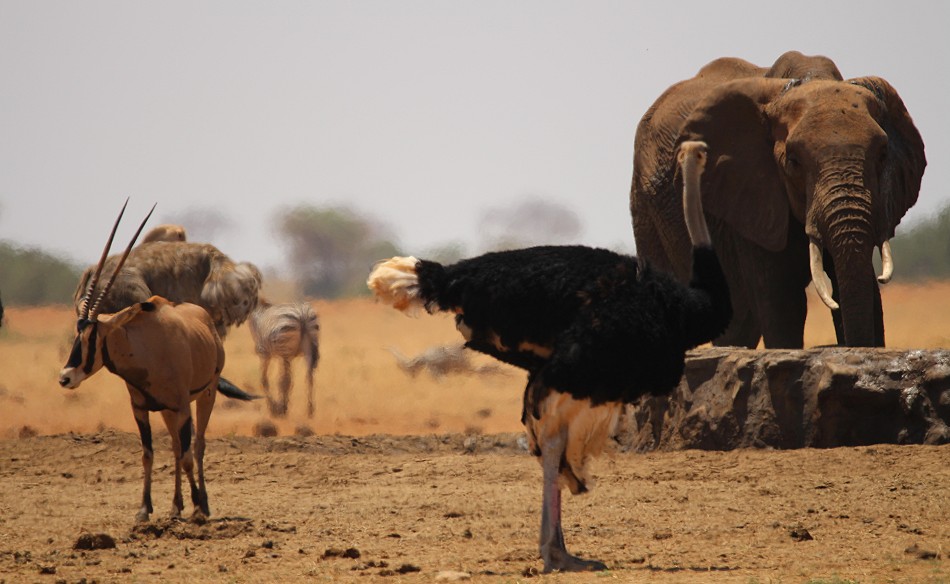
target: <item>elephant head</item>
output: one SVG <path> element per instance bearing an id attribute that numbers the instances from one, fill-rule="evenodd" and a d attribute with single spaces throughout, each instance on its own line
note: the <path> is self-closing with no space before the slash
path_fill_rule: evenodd
<path id="1" fill-rule="evenodd" d="M 700 140 L 709 144 L 708 163 L 703 177 L 704 207 L 743 236 L 774 252 L 786 245 L 790 214 L 804 225 L 810 246 L 812 278 L 823 300 L 833 310 L 839 309 L 844 338 L 838 341 L 849 346 L 882 346 L 884 338 L 878 283 L 890 278 L 891 262 L 888 241 L 907 210 L 915 203 L 926 163 L 923 142 L 896 90 L 884 79 L 871 77 L 843 80 L 831 61 L 803 63 L 792 53 L 788 63 L 777 62 L 771 74 L 804 73 L 805 79 L 749 77 L 720 84 L 702 98 L 686 119 L 677 141 Z M 885 272 L 876 280 L 872 264 L 873 247 L 880 247 Z M 833 283 L 823 267 L 834 274 Z"/>

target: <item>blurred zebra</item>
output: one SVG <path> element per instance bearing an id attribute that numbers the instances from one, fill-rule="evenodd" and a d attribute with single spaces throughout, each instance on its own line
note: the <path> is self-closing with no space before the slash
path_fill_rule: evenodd
<path id="1" fill-rule="evenodd" d="M 261 384 L 265 394 L 271 414 L 279 417 L 286 416 L 288 409 L 289 393 L 292 386 L 291 362 L 299 355 L 305 359 L 307 374 L 307 416 L 312 418 L 314 413 L 314 395 L 313 376 L 319 360 L 319 344 L 318 339 L 319 325 L 317 315 L 310 304 L 301 302 L 279 304 L 273 305 L 261 298 L 258 305 L 251 314 L 248 321 L 251 334 L 255 344 L 255 349 L 261 360 Z M 280 357 L 282 365 L 278 386 L 279 391 L 276 401 L 271 395 L 268 377 L 270 362 L 273 357 Z"/>

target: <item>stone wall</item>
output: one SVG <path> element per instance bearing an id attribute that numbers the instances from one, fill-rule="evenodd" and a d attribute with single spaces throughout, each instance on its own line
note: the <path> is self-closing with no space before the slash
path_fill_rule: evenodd
<path id="1" fill-rule="evenodd" d="M 645 398 L 637 405 L 629 407 L 621 424 L 620 441 L 622 448 L 640 451 L 690 448 L 716 450 L 751 447 L 791 448 L 848 446 L 881 443 L 950 444 L 950 351 L 936 350 L 853 349 L 835 348 L 800 350 L 752 350 L 729 348 L 703 348 L 688 353 L 684 378 L 670 396 Z"/>

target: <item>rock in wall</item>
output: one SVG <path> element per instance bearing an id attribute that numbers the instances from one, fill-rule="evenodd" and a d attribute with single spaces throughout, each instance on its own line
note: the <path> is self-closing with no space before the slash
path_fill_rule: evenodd
<path id="1" fill-rule="evenodd" d="M 623 448 L 641 451 L 691 448 L 717 450 L 750 447 L 795 448 L 848 446 L 881 443 L 950 444 L 950 350 L 904 350 L 837 347 L 801 350 L 752 350 L 732 348 L 704 348 L 689 352 L 682 381 L 670 396 L 646 397 L 626 410 L 618 438 Z"/>

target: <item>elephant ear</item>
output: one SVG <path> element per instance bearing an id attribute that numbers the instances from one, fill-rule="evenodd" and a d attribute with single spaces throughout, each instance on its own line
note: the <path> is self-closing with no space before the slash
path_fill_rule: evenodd
<path id="1" fill-rule="evenodd" d="M 704 209 L 732 227 L 742 236 L 771 251 L 779 251 L 787 245 L 789 205 L 784 183 L 774 158 L 772 132 L 763 108 L 792 82 L 780 79 L 742 79 L 721 85 L 708 94 L 694 109 L 684 123 L 678 142 L 689 140 L 704 140 L 708 146 L 708 159 L 702 181 Z M 677 177 L 678 189 L 682 180 Z"/>
<path id="2" fill-rule="evenodd" d="M 895 228 L 909 208 L 916 203 L 926 163 L 923 140 L 897 91 L 885 79 L 878 77 L 865 77 L 848 80 L 848 82 L 868 89 L 882 102 L 884 113 L 881 120 L 881 126 L 888 136 L 888 147 L 881 179 L 881 189 L 885 203 L 887 238 L 893 237 Z"/>

